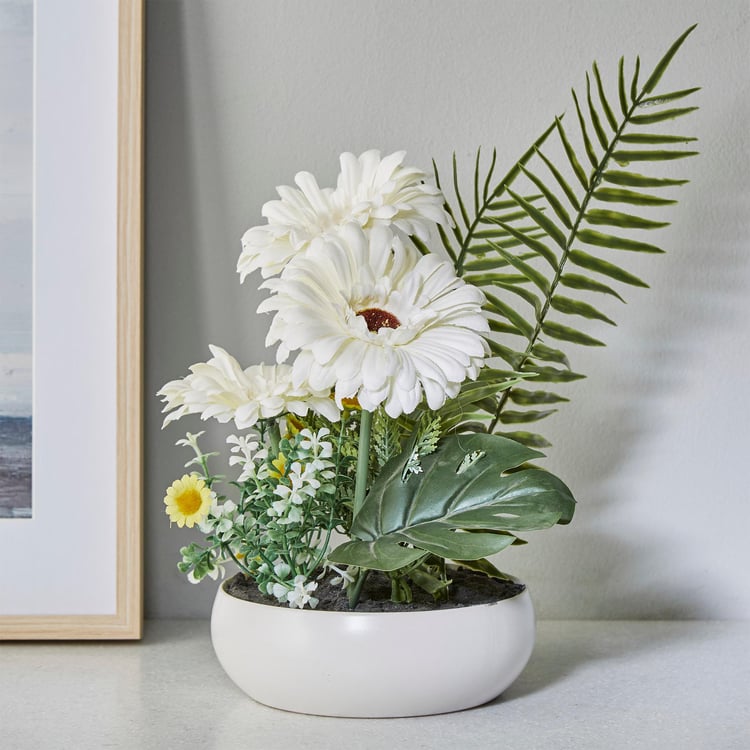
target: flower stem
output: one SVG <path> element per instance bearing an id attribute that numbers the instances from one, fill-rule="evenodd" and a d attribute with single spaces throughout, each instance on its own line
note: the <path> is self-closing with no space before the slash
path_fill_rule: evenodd
<path id="1" fill-rule="evenodd" d="M 269 425 L 268 432 L 268 437 L 270 442 L 272 454 L 277 458 L 279 454 L 280 432 L 280 428 L 277 422 L 273 422 Z"/>
<path id="2" fill-rule="evenodd" d="M 349 609 L 352 610 L 356 607 L 359 601 L 364 584 L 371 571 L 365 568 L 360 568 L 355 582 L 351 584 L 348 590 L 348 595 Z"/>
<path id="3" fill-rule="evenodd" d="M 353 517 L 354 519 L 361 508 L 364 501 L 368 479 L 369 465 L 370 441 L 372 421 L 372 412 L 362 409 L 360 419 L 360 427 L 357 462 L 355 490 L 353 506 Z"/>

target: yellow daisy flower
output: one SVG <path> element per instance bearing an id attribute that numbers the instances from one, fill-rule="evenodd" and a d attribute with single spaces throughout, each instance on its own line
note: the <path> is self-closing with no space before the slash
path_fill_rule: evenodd
<path id="1" fill-rule="evenodd" d="M 207 516 L 212 505 L 212 493 L 206 484 L 204 480 L 195 475 L 184 474 L 180 479 L 174 481 L 167 491 L 164 501 L 166 508 L 166 512 L 172 522 L 176 522 L 179 527 L 186 526 L 191 529 L 195 524 L 202 522 Z"/>

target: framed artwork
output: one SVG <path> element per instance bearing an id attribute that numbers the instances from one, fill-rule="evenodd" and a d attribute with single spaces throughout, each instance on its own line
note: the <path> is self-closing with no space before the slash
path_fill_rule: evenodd
<path id="1" fill-rule="evenodd" d="M 0 284 L 0 639 L 107 639 L 140 637 L 142 614 L 141 570 L 142 418 L 142 90 L 144 0 L 0 0 L 0 155 L 4 164 L 0 181 L 0 249 L 2 257 Z"/>

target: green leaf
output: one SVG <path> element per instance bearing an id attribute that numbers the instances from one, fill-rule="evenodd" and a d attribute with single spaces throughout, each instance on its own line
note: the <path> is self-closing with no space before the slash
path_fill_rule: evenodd
<path id="1" fill-rule="evenodd" d="M 530 410 L 524 411 L 515 411 L 505 410 L 500 415 L 500 422 L 505 425 L 516 424 L 538 421 L 547 417 L 556 412 L 556 409 L 540 410 L 534 411 Z"/>
<path id="2" fill-rule="evenodd" d="M 556 477 L 539 469 L 526 469 L 505 473 L 542 454 L 495 434 L 450 435 L 442 439 L 436 452 L 421 458 L 422 472 L 416 477 L 408 475 L 403 479 L 405 467 L 411 456 L 412 446 L 386 464 L 372 486 L 352 524 L 351 534 L 359 540 L 372 543 L 369 548 L 355 550 L 354 557 L 362 551 L 370 555 L 368 567 L 383 566 L 380 550 L 391 560 L 399 543 L 406 543 L 444 558 L 465 560 L 478 559 L 503 549 L 513 542 L 513 536 L 494 532 L 546 528 L 556 523 L 568 523 L 573 516 L 575 502 L 568 488 Z M 352 554 L 343 560 L 338 548 L 328 557 L 333 562 L 351 564 Z"/>
<path id="3" fill-rule="evenodd" d="M 542 229 L 564 250 L 567 246 L 567 239 L 565 235 L 554 222 L 538 208 L 532 204 L 526 201 L 520 196 L 508 190 L 509 193 L 538 225 Z M 553 268 L 557 268 L 557 260 L 555 255 L 551 251 L 547 250 L 553 260 L 552 264 Z"/>
<path id="4" fill-rule="evenodd" d="M 608 262 L 579 250 L 571 250 L 568 257 L 571 262 L 582 268 L 600 273 L 623 283 L 648 289 L 648 285 L 637 277 L 614 264 Z"/>
<path id="5" fill-rule="evenodd" d="M 383 538 L 373 541 L 366 541 L 352 540 L 339 546 L 327 556 L 328 561 L 341 565 L 352 565 L 364 568 L 385 571 L 392 571 L 410 565 L 426 555 L 424 550 L 404 546 L 396 539 Z"/>
<path id="6" fill-rule="evenodd" d="M 519 231 L 510 225 L 502 224 L 503 228 L 520 242 L 545 259 L 553 269 L 557 270 L 557 258 L 554 252 L 546 245 L 539 240 L 526 233 Z"/>
<path id="7" fill-rule="evenodd" d="M 452 246 L 446 232 L 440 224 L 437 227 L 441 241 L 446 251 L 453 262 L 455 263 L 457 257 L 455 251 Z"/>
<path id="8" fill-rule="evenodd" d="M 507 283 L 500 281 L 496 282 L 496 286 L 524 299 L 529 304 L 533 307 L 536 313 L 539 314 L 541 310 L 541 302 L 535 294 L 523 286 L 516 283 Z"/>
<path id="9" fill-rule="evenodd" d="M 495 270 L 499 267 L 505 267 L 508 265 L 506 261 L 498 258 L 493 254 L 489 257 L 485 257 L 474 260 L 467 261 L 464 266 L 465 271 L 470 272 L 479 272 L 487 270 Z M 488 277 L 493 276 L 497 276 L 500 274 L 487 274 Z"/>
<path id="10" fill-rule="evenodd" d="M 638 106 L 641 107 L 655 106 L 684 98 L 702 89 L 699 87 L 694 87 L 692 88 L 686 89 L 655 96 L 643 99 L 641 99 Z"/>
<path id="11" fill-rule="evenodd" d="M 586 377 L 585 375 L 574 372 L 568 369 L 562 369 L 549 366 L 535 365 L 530 365 L 526 364 L 524 368 L 526 373 L 535 375 L 535 382 L 544 382 L 561 383 L 577 381 Z"/>
<path id="12" fill-rule="evenodd" d="M 580 204 L 573 190 L 565 180 L 559 171 L 549 159 L 539 150 L 535 151 L 539 157 L 545 164 L 565 194 L 572 207 L 577 211 L 580 209 Z"/>
<path id="13" fill-rule="evenodd" d="M 614 326 L 615 322 L 605 315 L 597 310 L 591 305 L 587 303 L 556 294 L 550 301 L 552 308 L 565 314 L 581 316 L 587 319 L 593 319 L 602 321 Z"/>
<path id="14" fill-rule="evenodd" d="M 540 390 L 534 391 L 517 388 L 512 388 L 509 395 L 511 401 L 516 404 L 522 406 L 530 406 L 566 402 L 570 400 L 555 393 Z"/>
<path id="15" fill-rule="evenodd" d="M 490 562 L 484 558 L 469 561 L 461 560 L 453 561 L 459 566 L 475 572 L 483 573 L 491 578 L 507 581 L 515 581 L 513 577 L 500 571 Z M 521 540 L 516 539 L 513 543 L 516 544 Z"/>
<path id="16" fill-rule="evenodd" d="M 698 155 L 698 151 L 654 150 L 639 151 L 627 150 L 618 150 L 613 152 L 612 158 L 620 164 L 626 164 L 636 161 L 667 161 L 680 159 Z"/>
<path id="17" fill-rule="evenodd" d="M 548 203 L 565 227 L 572 229 L 572 223 L 567 212 L 555 194 L 544 184 L 540 178 L 530 171 L 523 169 L 523 173 L 542 191 Z"/>
<path id="18" fill-rule="evenodd" d="M 586 123 L 581 110 L 575 90 L 573 88 L 571 91 L 577 114 L 585 151 L 593 168 L 597 169 L 599 162 L 588 134 Z"/>
<path id="19" fill-rule="evenodd" d="M 659 253 L 663 253 L 663 250 L 651 244 L 633 240 L 623 237 L 605 234 L 589 229 L 581 229 L 578 234 L 578 238 L 582 241 L 588 244 L 600 247 L 637 252 Z"/>
<path id="20" fill-rule="evenodd" d="M 590 209 L 585 215 L 585 220 L 590 224 L 612 226 L 627 229 L 656 229 L 669 226 L 669 222 L 659 222 L 637 216 L 616 211 L 595 209 Z"/>
<path id="21" fill-rule="evenodd" d="M 696 142 L 698 138 L 679 135 L 654 134 L 640 133 L 633 133 L 631 134 L 623 134 L 619 137 L 621 141 L 627 143 L 656 145 L 657 144 L 680 143 Z"/>
<path id="22" fill-rule="evenodd" d="M 631 123 L 637 125 L 648 125 L 657 123 L 683 116 L 697 110 L 699 108 L 695 106 L 694 107 L 678 108 L 647 114 L 633 115 L 630 119 Z"/>
<path id="23" fill-rule="evenodd" d="M 640 69 L 640 57 L 637 55 L 636 59 L 634 72 L 631 84 L 630 95 L 631 101 L 635 102 L 637 95 L 637 88 L 638 80 Z"/>
<path id="24" fill-rule="evenodd" d="M 620 105 L 622 114 L 627 117 L 629 110 L 625 86 L 624 73 L 624 57 L 620 57 L 618 67 L 618 92 Z"/>
<path id="25" fill-rule="evenodd" d="M 685 179 L 659 178 L 654 178 L 634 173 L 615 170 L 604 171 L 602 176 L 605 181 L 615 184 L 628 187 L 664 187 L 677 186 L 685 184 L 690 181 Z"/>
<path id="26" fill-rule="evenodd" d="M 523 355 L 520 353 L 498 342 L 492 340 L 488 340 L 488 345 L 493 356 L 499 357 L 509 364 L 516 371 L 521 365 L 523 361 Z"/>
<path id="27" fill-rule="evenodd" d="M 507 284 L 508 285 L 516 285 L 528 283 L 529 280 L 524 276 L 520 274 L 494 273 L 475 273 L 468 274 L 463 278 L 468 282 L 478 286 L 497 285 Z M 508 265 L 505 261 L 499 261 L 499 264 Z"/>
<path id="28" fill-rule="evenodd" d="M 486 293 L 487 305 L 491 310 L 504 316 L 529 339 L 533 336 L 534 329 L 532 325 L 527 322 L 525 318 L 509 305 L 493 295 Z"/>
<path id="29" fill-rule="evenodd" d="M 537 340 L 532 347 L 530 354 L 533 359 L 557 363 L 569 368 L 570 364 L 566 355 L 561 351 L 553 348 Z"/>
<path id="30" fill-rule="evenodd" d="M 444 207 L 452 221 L 452 232 L 459 245 L 463 245 L 464 239 L 452 208 L 449 203 L 445 200 Z M 456 258 L 456 254 L 452 247 L 442 226 L 438 224 L 438 229 L 444 246 L 455 263 Z M 433 170 L 437 187 L 442 190 L 439 172 L 436 162 L 432 159 Z"/>
<path id="31" fill-rule="evenodd" d="M 505 212 L 495 216 L 491 215 L 484 215 L 478 220 L 483 224 L 499 224 L 503 222 L 507 223 L 513 221 L 526 217 L 526 212 L 521 210 L 515 210 L 517 211 Z"/>
<path id="32" fill-rule="evenodd" d="M 514 377 L 491 382 L 487 380 L 479 381 L 471 381 L 464 384 L 458 396 L 448 402 L 437 412 L 441 419 L 448 419 L 460 413 L 464 415 L 467 410 L 473 410 L 473 405 L 486 398 L 491 397 L 504 390 L 509 389 L 526 379 L 522 377 Z"/>
<path id="33" fill-rule="evenodd" d="M 477 150 L 475 162 L 474 177 L 474 211 L 475 217 L 479 212 L 480 207 L 479 190 L 479 174 L 481 150 L 481 145 Z"/>
<path id="34" fill-rule="evenodd" d="M 493 202 L 488 205 L 488 210 L 495 212 L 498 212 L 516 208 L 518 203 L 515 200 L 507 199 L 501 201 Z M 537 195 L 533 195 L 525 196 L 526 200 L 530 202 L 540 200 L 543 196 L 539 194 Z M 517 171 L 520 172 L 523 166 L 519 166 Z"/>
<path id="35" fill-rule="evenodd" d="M 523 337 L 524 335 L 520 330 L 508 323 L 502 321 L 498 321 L 493 319 L 489 319 L 488 323 L 490 330 L 496 333 L 516 335 Z"/>
<path id="36" fill-rule="evenodd" d="M 570 273 L 561 275 L 560 282 L 563 286 L 575 289 L 603 293 L 613 296 L 623 302 L 626 302 L 616 291 L 607 285 L 586 276 Z"/>
<path id="37" fill-rule="evenodd" d="M 606 152 L 608 149 L 608 139 L 593 103 L 591 92 L 591 84 L 589 76 L 587 72 L 586 77 L 586 87 L 587 101 L 590 119 L 598 140 L 602 149 Z"/>
<path id="38" fill-rule="evenodd" d="M 411 581 L 425 591 L 433 596 L 439 592 L 449 587 L 451 581 L 442 579 L 419 567 L 411 569 L 408 574 Z"/>
<path id="39" fill-rule="evenodd" d="M 665 54 L 656 65 L 653 72 L 644 85 L 642 90 L 643 94 L 651 93 L 662 77 L 674 56 L 690 33 L 694 30 L 697 24 L 694 24 L 685 31 L 670 47 Z"/>
<path id="40" fill-rule="evenodd" d="M 453 153 L 452 166 L 454 191 L 461 215 L 465 225 L 468 228 L 471 224 L 462 198 L 460 192 L 458 182 L 458 177 L 456 155 L 454 151 Z"/>
<path id="41" fill-rule="evenodd" d="M 538 287 L 545 295 L 549 293 L 551 286 L 546 276 L 535 268 L 519 258 L 507 252 L 500 246 L 493 242 L 493 246 L 502 257 L 522 274 Z"/>
<path id="42" fill-rule="evenodd" d="M 597 63 L 595 61 L 592 66 L 597 86 L 598 95 L 608 122 L 612 131 L 616 132 L 618 129 L 617 121 L 611 108 L 607 100 L 602 82 Z"/>
<path id="43" fill-rule="evenodd" d="M 557 339 L 586 346 L 604 346 L 603 342 L 580 331 L 571 327 L 552 321 L 547 320 L 542 325 L 542 329 L 547 335 Z"/>
<path id="44" fill-rule="evenodd" d="M 676 200 L 662 198 L 650 194 L 623 189 L 602 187 L 594 191 L 593 197 L 598 200 L 605 202 L 626 203 L 634 205 L 651 206 L 659 206 L 677 204 Z"/>
<path id="45" fill-rule="evenodd" d="M 422 240 L 421 240 L 416 236 L 412 236 L 411 239 L 414 244 L 422 255 L 428 255 L 431 251 Z"/>
<path id="46" fill-rule="evenodd" d="M 550 447 L 552 445 L 544 437 L 538 434 L 525 431 L 515 431 L 511 432 L 500 432 L 494 433 L 520 443 L 528 447 L 537 449 Z"/>
<path id="47" fill-rule="evenodd" d="M 559 118 L 556 118 L 555 121 L 559 136 L 571 166 L 576 176 L 584 189 L 588 191 L 588 179 L 585 172 L 578 161 L 574 150 L 568 140 Z"/>
<path id="48" fill-rule="evenodd" d="M 486 204 L 489 194 L 489 188 L 496 164 L 497 154 L 496 148 L 493 148 L 491 163 L 488 171 L 486 177 L 483 189 L 483 199 Z"/>

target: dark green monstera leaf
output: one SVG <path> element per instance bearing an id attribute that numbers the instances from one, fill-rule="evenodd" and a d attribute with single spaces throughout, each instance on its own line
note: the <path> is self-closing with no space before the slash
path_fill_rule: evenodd
<path id="1" fill-rule="evenodd" d="M 414 562 L 426 553 L 453 560 L 477 560 L 500 551 L 515 541 L 514 532 L 547 528 L 557 523 L 569 523 L 574 511 L 575 501 L 568 487 L 557 477 L 541 469 L 517 467 L 543 454 L 495 434 L 479 434 L 445 436 L 436 452 L 421 458 L 416 472 L 407 468 L 414 463 L 413 445 L 385 464 L 351 526 L 353 540 L 338 547 L 327 557 L 331 562 L 382 570 L 394 570 Z"/>

